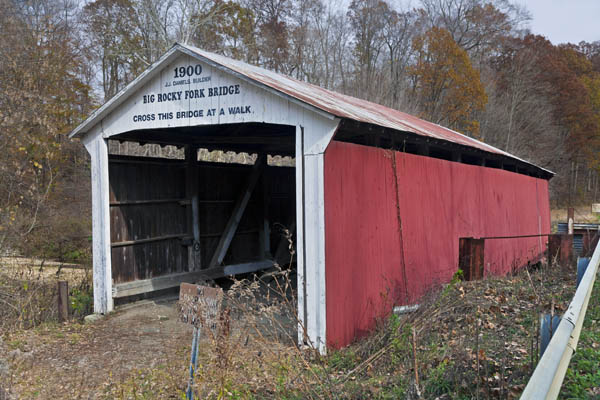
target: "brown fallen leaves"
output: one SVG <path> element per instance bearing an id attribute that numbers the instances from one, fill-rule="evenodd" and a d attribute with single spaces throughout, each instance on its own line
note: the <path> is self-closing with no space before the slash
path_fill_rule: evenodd
<path id="1" fill-rule="evenodd" d="M 530 375 L 538 355 L 538 342 L 537 338 L 539 313 L 549 312 L 552 304 L 556 313 L 560 313 L 566 309 L 574 291 L 574 276 L 558 268 L 545 267 L 530 271 L 531 280 L 524 271 L 508 278 L 491 278 L 475 282 L 458 282 L 430 295 L 422 301 L 418 312 L 402 317 L 398 331 L 403 332 L 411 326 L 415 327 L 418 333 L 417 355 L 421 387 L 425 398 L 443 398 L 444 393 L 452 397 L 517 398 Z M 412 354 L 409 342 L 401 342 L 402 336 L 384 332 L 388 340 L 401 341 L 394 350 L 389 349 L 377 359 L 371 361 L 369 376 L 376 376 L 384 372 L 405 371 L 401 378 L 406 382 L 413 382 Z M 387 339 L 374 336 L 356 345 L 352 351 L 367 359 L 377 348 L 368 348 Z"/>

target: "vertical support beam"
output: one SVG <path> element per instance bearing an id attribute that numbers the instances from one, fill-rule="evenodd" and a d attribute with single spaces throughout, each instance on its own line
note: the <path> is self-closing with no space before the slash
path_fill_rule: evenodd
<path id="1" fill-rule="evenodd" d="M 308 320 L 307 316 L 306 301 L 306 271 L 305 260 L 304 225 L 305 220 L 304 213 L 304 203 L 305 199 L 304 186 L 304 127 L 296 125 L 295 152 L 296 203 L 296 233 L 297 273 L 297 302 L 299 326 L 298 327 L 298 342 L 301 344 L 307 343 L 308 339 L 306 329 Z"/>
<path id="2" fill-rule="evenodd" d="M 459 267 L 463 272 L 464 279 L 467 281 L 484 279 L 484 251 L 485 239 L 463 238 L 459 238 Z"/>
<path id="3" fill-rule="evenodd" d="M 318 349 L 324 355 L 326 351 L 326 293 L 325 270 L 325 225 L 324 202 L 324 154 L 305 154 L 304 159 L 305 222 L 304 231 L 305 252 L 306 294 L 307 320 L 308 335 L 314 347 Z"/>
<path id="4" fill-rule="evenodd" d="M 462 154 L 460 152 L 456 151 L 452 153 L 452 161 L 457 162 L 462 162 Z"/>
<path id="5" fill-rule="evenodd" d="M 244 189 L 236 202 L 231 215 L 228 221 L 224 231 L 221 236 L 214 254 L 211 259 L 210 266 L 213 267 L 221 265 L 241 220 L 241 219 L 259 178 L 266 164 L 266 159 L 263 154 L 259 154 Z"/>
<path id="6" fill-rule="evenodd" d="M 260 259 L 271 258 L 270 228 L 269 215 L 269 205 L 270 201 L 268 175 L 264 172 L 260 179 L 261 209 L 259 215 L 259 240 L 260 246 L 258 255 Z M 264 158 L 266 164 L 267 156 L 265 153 Z"/>
<path id="7" fill-rule="evenodd" d="M 103 314 L 113 310 L 111 255 L 110 238 L 109 180 L 108 161 L 108 149 L 107 142 L 98 134 L 90 134 L 84 138 L 84 144 L 91 157 L 92 212 L 93 258 L 93 281 L 94 303 L 94 312 Z"/>
<path id="8" fill-rule="evenodd" d="M 199 181 L 198 183 L 197 146 L 187 145 L 185 148 L 186 172 L 186 198 L 191 202 L 187 207 L 187 218 L 191 223 L 193 238 L 193 243 L 188 248 L 188 271 L 197 271 L 201 269 L 201 253 L 200 238 L 199 215 Z"/>
<path id="9" fill-rule="evenodd" d="M 296 200 L 297 213 L 296 217 L 298 283 L 298 315 L 307 332 L 306 336 L 299 325 L 299 343 L 310 341 L 322 354 L 326 354 L 326 320 L 325 241 L 324 180 L 324 154 L 340 123 L 339 119 L 325 120 L 316 120 L 308 120 L 307 127 L 300 125 L 296 127 Z"/>

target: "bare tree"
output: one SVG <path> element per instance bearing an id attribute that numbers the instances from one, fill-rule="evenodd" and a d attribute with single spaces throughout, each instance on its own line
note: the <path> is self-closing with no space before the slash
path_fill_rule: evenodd
<path id="1" fill-rule="evenodd" d="M 385 15 L 385 24 L 383 30 L 383 40 L 387 49 L 386 59 L 387 61 L 383 68 L 388 69 L 389 75 L 389 83 L 385 98 L 386 104 L 392 107 L 398 107 L 406 103 L 402 98 L 403 91 L 406 85 L 406 80 L 405 73 L 410 61 L 412 50 L 412 40 L 417 32 L 416 23 L 417 16 L 415 12 L 409 11 L 401 12 L 392 10 Z"/>
<path id="2" fill-rule="evenodd" d="M 547 95 L 552 88 L 538 78 L 538 55 L 530 49 L 517 46 L 508 46 L 490 69 L 485 70 L 483 76 L 489 101 L 485 111 L 480 115 L 482 138 L 486 142 L 559 173 L 553 180 L 553 191 L 557 194 L 567 182 L 563 173 L 568 157 L 565 144 L 566 137 L 555 123 L 553 117 L 553 107 Z"/>
<path id="3" fill-rule="evenodd" d="M 522 7 L 508 0 L 422 0 L 421 15 L 426 27 L 442 27 L 450 32 L 455 42 L 469 52 L 476 62 L 480 62 L 480 59 L 501 45 L 503 38 L 515 35 L 523 28 L 523 24 L 530 19 L 529 13 Z"/>
<path id="4" fill-rule="evenodd" d="M 350 5 L 348 11 L 348 18 L 354 34 L 354 43 L 353 52 L 356 60 L 355 71 L 355 91 L 353 94 L 359 97 L 371 99 L 378 91 L 376 78 L 380 70 L 379 66 L 380 56 L 384 47 L 384 31 L 386 23 L 386 15 L 391 12 L 388 5 L 385 1 L 377 0 L 372 0 L 362 1 L 354 0 Z"/>

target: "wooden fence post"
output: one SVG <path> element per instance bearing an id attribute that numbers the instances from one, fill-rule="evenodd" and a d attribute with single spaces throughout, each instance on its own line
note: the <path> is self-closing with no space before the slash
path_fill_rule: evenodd
<path id="1" fill-rule="evenodd" d="M 568 232 L 566 232 L 570 235 L 573 235 L 574 233 L 574 208 L 570 207 L 569 209 L 568 207 L 568 216 L 567 220 L 568 228 Z"/>
<path id="2" fill-rule="evenodd" d="M 68 281 L 58 281 L 58 317 L 60 322 L 64 322 L 68 320 L 69 314 L 68 286 Z"/>
<path id="3" fill-rule="evenodd" d="M 484 247 L 485 239 L 463 238 L 459 238 L 459 267 L 463 272 L 463 276 L 466 281 L 483 279 L 484 273 Z"/>

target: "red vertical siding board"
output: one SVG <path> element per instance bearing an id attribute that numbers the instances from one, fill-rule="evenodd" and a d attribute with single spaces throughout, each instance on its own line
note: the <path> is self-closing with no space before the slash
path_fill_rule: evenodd
<path id="1" fill-rule="evenodd" d="M 373 328 L 376 317 L 386 315 L 401 299 L 403 286 L 398 221 L 395 203 L 396 194 L 392 164 L 392 153 L 374 148 L 358 146 L 349 147 L 334 141 L 327 150 L 324 168 L 325 179 L 326 269 L 326 287 L 327 337 L 329 346 L 337 347 L 345 345 L 357 337 Z"/>
<path id="2" fill-rule="evenodd" d="M 333 141 L 326 151 L 324 168 L 325 194 L 326 286 L 327 340 L 329 346 L 336 347 L 344 346 L 374 327 L 376 318 L 386 315 L 395 304 L 416 302 L 430 287 L 449 281 L 457 269 L 459 237 L 503 236 L 548 233 L 550 229 L 550 213 L 547 181 L 498 169 L 486 168 L 358 145 Z M 511 271 L 516 258 L 520 267 L 546 249 L 546 239 L 526 238 L 485 241 L 485 274 L 505 274 Z M 408 298 L 404 298 L 404 284 L 408 291 Z M 396 217 L 399 210 L 401 222 Z"/>

